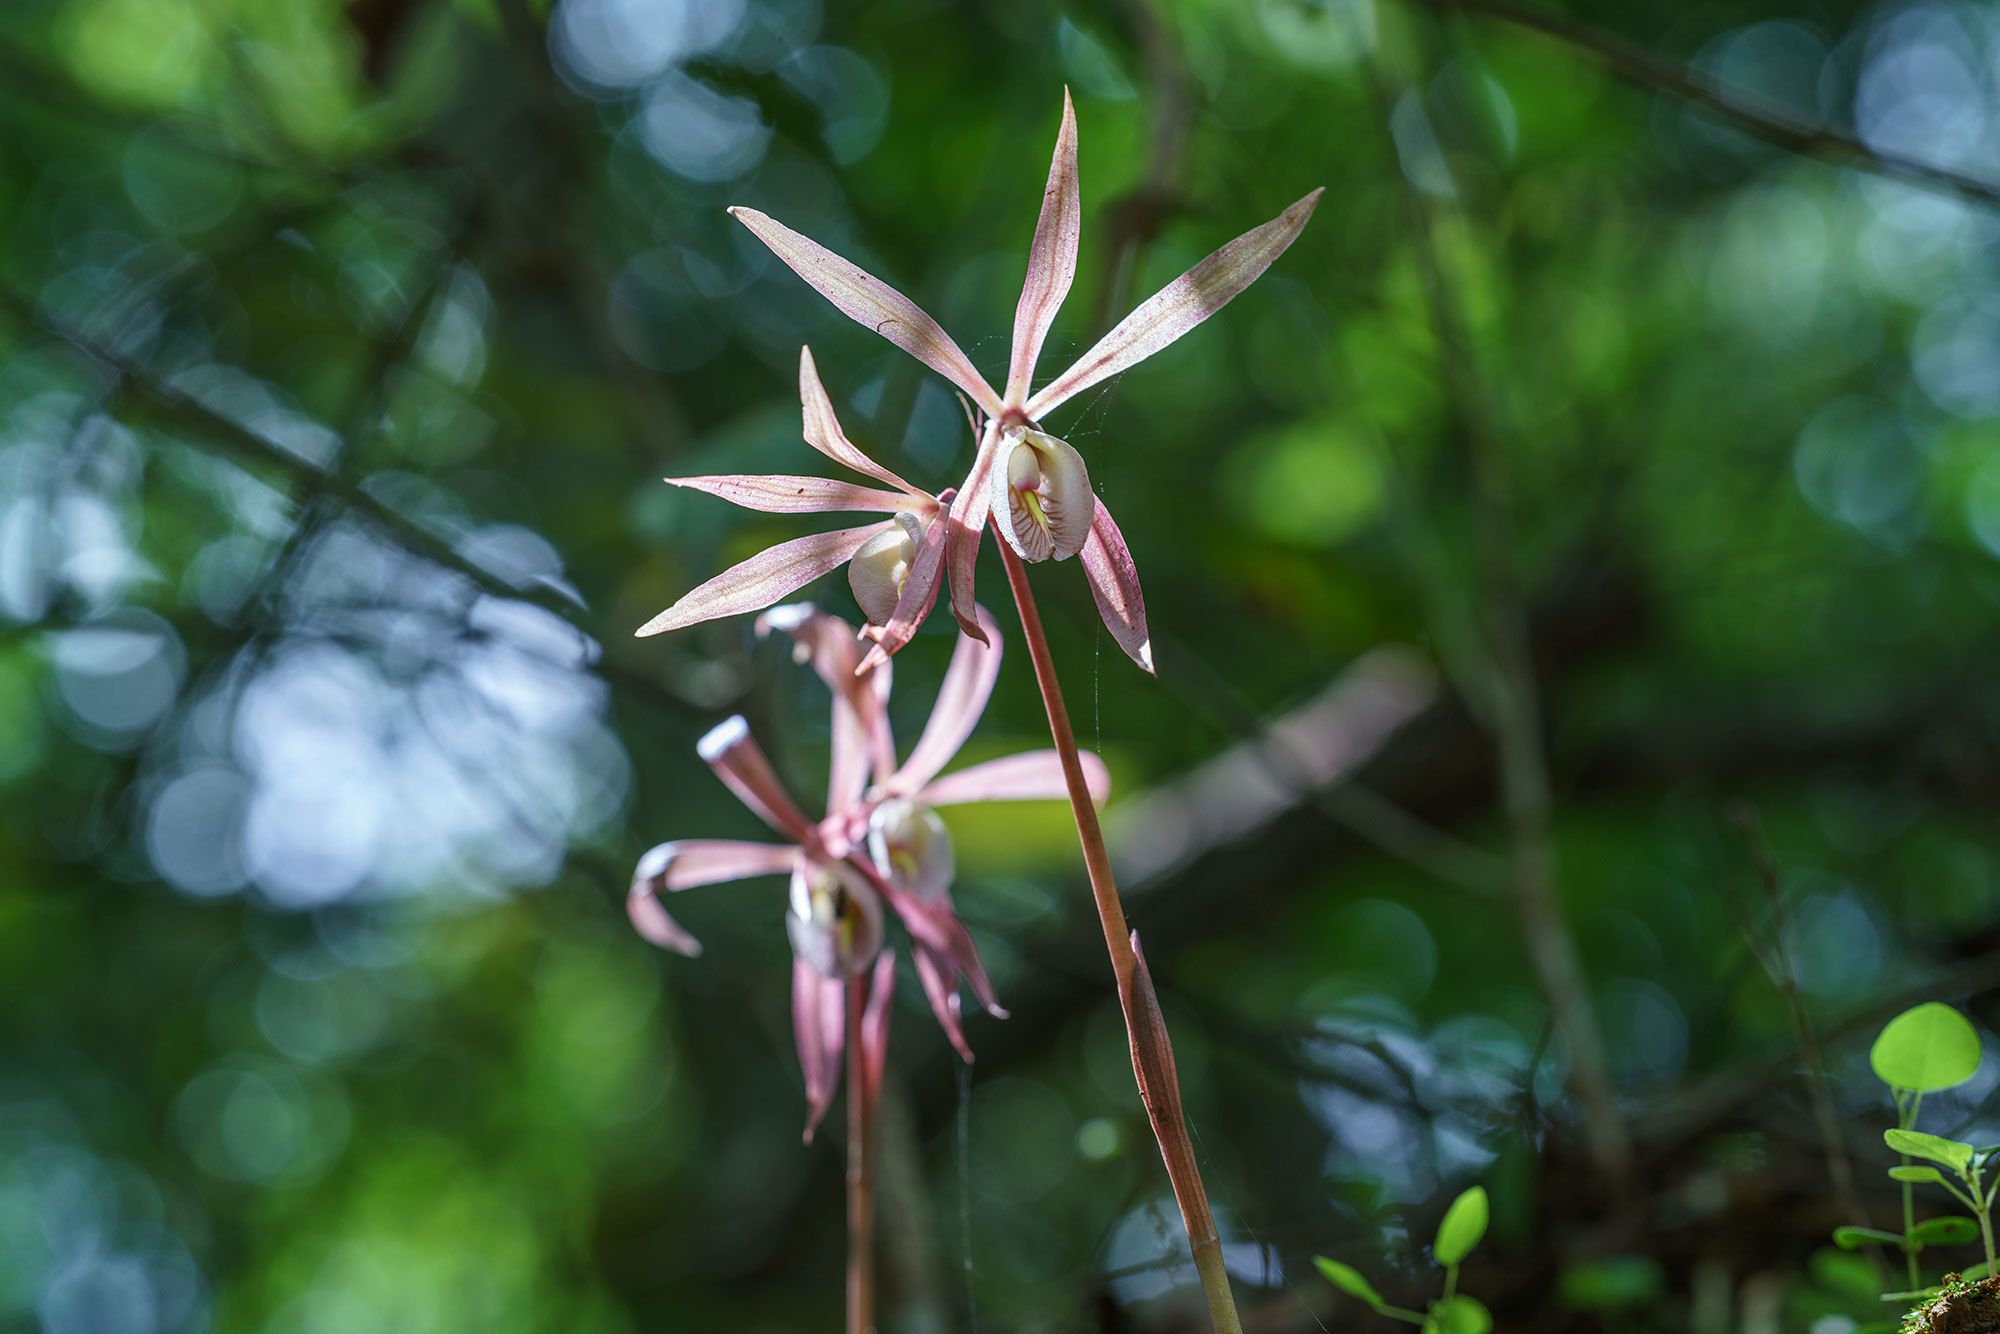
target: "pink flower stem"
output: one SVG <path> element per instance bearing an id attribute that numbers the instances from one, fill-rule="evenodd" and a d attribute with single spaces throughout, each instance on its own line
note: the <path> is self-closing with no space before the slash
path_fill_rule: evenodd
<path id="1" fill-rule="evenodd" d="M 1125 919 L 1096 810 L 1087 786 L 1063 696 L 1024 565 L 1003 539 L 996 542 L 1003 560 L 1064 774 L 1086 868 L 1112 967 L 1127 1028 L 1135 1075 L 1183 1220 L 1216 1334 L 1241 1334 L 1241 1325 L 1224 1266 L 1219 1238 L 1184 1119 L 1168 1036 L 1148 974 Z"/>
<path id="2" fill-rule="evenodd" d="M 862 1018 L 868 995 L 869 978 L 865 972 L 849 980 L 846 1005 L 846 1077 L 848 1097 L 846 1186 L 847 1190 L 849 1247 L 846 1278 L 846 1334 L 874 1334 L 874 1267 L 873 1246 L 874 1216 L 873 1101 L 863 1053 Z"/>

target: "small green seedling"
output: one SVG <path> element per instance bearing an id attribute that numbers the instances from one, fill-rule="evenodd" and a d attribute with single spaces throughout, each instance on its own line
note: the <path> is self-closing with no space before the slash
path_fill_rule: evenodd
<path id="1" fill-rule="evenodd" d="M 1441 1296 L 1423 1313 L 1389 1304 L 1363 1274 L 1349 1266 L 1325 1257 L 1315 1257 L 1315 1264 L 1326 1279 L 1341 1292 L 1360 1301 L 1383 1316 L 1422 1326 L 1422 1334 L 1489 1334 L 1492 1328 L 1492 1316 L 1480 1301 L 1457 1292 L 1459 1266 L 1484 1235 L 1489 1221 L 1489 1201 L 1483 1187 L 1474 1186 L 1458 1196 L 1447 1210 L 1439 1226 L 1433 1246 L 1434 1259 L 1446 1272 Z"/>
<path id="2" fill-rule="evenodd" d="M 1898 1115 L 1897 1127 L 1885 1132 L 1885 1142 L 1903 1158 L 1888 1174 L 1902 1186 L 1903 1228 L 1901 1234 L 1865 1227 L 1836 1228 L 1832 1239 L 1845 1250 L 1876 1243 L 1900 1249 L 1905 1254 L 1910 1292 L 1885 1294 L 1885 1300 L 1918 1297 L 1928 1292 L 1920 1278 L 1919 1256 L 1926 1246 L 1967 1244 L 1978 1236 L 1984 1243 L 1989 1273 L 1995 1256 L 1990 1217 L 1994 1194 L 1982 1181 L 2000 1147 L 1981 1149 L 1917 1131 L 1914 1127 L 1924 1096 L 1965 1082 L 1977 1072 L 1982 1058 L 1981 1041 L 1970 1023 L 1956 1010 L 1937 1002 L 1925 1002 L 1901 1014 L 1884 1027 L 1870 1051 L 1870 1066 L 1890 1089 Z M 1918 1184 L 1942 1185 L 1973 1213 L 1972 1219 L 1952 1216 L 1919 1221 L 1915 1218 L 1913 1187 Z M 1950 1170 L 1964 1188 L 1954 1185 L 1938 1167 L 1911 1162 L 1919 1158 Z"/>

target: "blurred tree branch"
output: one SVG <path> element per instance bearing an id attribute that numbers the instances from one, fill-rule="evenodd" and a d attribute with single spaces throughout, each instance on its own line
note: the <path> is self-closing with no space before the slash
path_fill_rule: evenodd
<path id="1" fill-rule="evenodd" d="M 1432 329 L 1440 377 L 1469 458 L 1467 497 L 1477 546 L 1481 603 L 1462 640 L 1480 647 L 1480 674 L 1457 682 L 1490 733 L 1497 753 L 1501 804 L 1510 832 L 1511 897 L 1537 980 L 1570 1046 L 1572 1079 L 1582 1107 L 1591 1156 L 1607 1184 L 1623 1195 L 1631 1186 L 1631 1141 L 1612 1083 L 1595 1006 L 1558 885 L 1553 838 L 1551 785 L 1542 707 L 1525 599 L 1515 567 L 1519 546 L 1514 526 L 1511 472 L 1494 399 L 1483 377 L 1467 320 L 1449 279 L 1437 239 L 1438 213 L 1431 197 L 1412 180 L 1406 162 L 1399 176 L 1411 215 L 1411 237 Z M 1400 99 L 1415 97 L 1389 69 L 1388 57 L 1377 47 L 1365 65 L 1397 162 L 1405 150 L 1391 130 Z"/>
<path id="2" fill-rule="evenodd" d="M 363 487 L 288 450 L 279 443 L 156 378 L 143 367 L 37 310 L 31 301 L 10 289 L 0 289 L 0 308 L 25 326 L 40 328 L 74 348 L 107 374 L 110 398 L 125 396 L 165 423 L 190 431 L 197 440 L 251 463 L 275 468 L 302 486 L 333 499 L 367 521 L 408 552 L 470 581 L 480 592 L 496 597 L 531 604 L 560 618 L 595 641 L 600 637 L 576 599 L 548 581 L 517 583 L 465 556 L 451 541 L 374 496 Z M 654 680 L 599 660 L 590 667 L 609 681 L 640 692 L 685 714 L 696 707 Z"/>
<path id="3" fill-rule="evenodd" d="M 1824 158 L 1991 206 L 2000 206 L 2000 185 L 1947 167 L 1870 146 L 1855 136 L 1797 118 L 1754 93 L 1660 56 L 1607 32 L 1514 0 L 1411 0 L 1415 4 L 1440 12 L 1471 14 L 1541 34 L 1598 63 L 1622 80 L 1710 111 L 1751 134 L 1789 152 Z"/>

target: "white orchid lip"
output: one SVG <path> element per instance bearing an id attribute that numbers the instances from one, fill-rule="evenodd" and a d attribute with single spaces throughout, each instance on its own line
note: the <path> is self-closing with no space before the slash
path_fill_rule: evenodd
<path id="1" fill-rule="evenodd" d="M 891 884 L 926 901 L 938 901 L 948 892 L 955 874 L 955 861 L 949 831 L 933 808 L 899 796 L 883 801 L 871 814 L 867 836 L 869 855 L 876 867 Z"/>
<path id="2" fill-rule="evenodd" d="M 1097 506 L 1082 456 L 1064 440 L 1030 428 L 1011 429 L 1003 436 L 987 483 L 995 529 L 1024 561 L 1064 560 L 1080 552 L 1089 536 Z"/>
<path id="3" fill-rule="evenodd" d="M 883 941 L 883 913 L 877 893 L 846 867 L 802 862 L 792 873 L 787 928 L 796 954 L 822 976 L 833 978 L 853 977 L 866 969 L 879 952 Z"/>
<path id="4" fill-rule="evenodd" d="M 901 511 L 880 533 L 863 544 L 849 562 L 849 583 L 857 603 L 869 624 L 886 625 L 892 618 L 916 557 L 923 530 L 915 516 Z"/>

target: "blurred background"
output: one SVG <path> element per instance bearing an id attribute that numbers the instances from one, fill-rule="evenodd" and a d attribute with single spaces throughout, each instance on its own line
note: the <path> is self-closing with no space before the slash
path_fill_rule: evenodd
<path id="1" fill-rule="evenodd" d="M 1173 1027 L 1189 1111 L 1253 1329 L 1388 1329 L 1315 1275 L 1312 1254 L 1340 1256 L 1404 1306 L 1437 1291 L 1423 1248 L 1452 1194 L 1483 1181 L 1495 1226 L 1462 1278 L 1506 1330 L 1846 1332 L 1883 1315 L 1867 1260 L 1827 1244 L 1836 1223 L 1895 1220 L 1866 1045 L 1885 1017 L 1928 998 L 2000 1025 L 2000 773 L 2000 8 L 1991 4 L 1502 0 L 873 0 L 14 0 L 0 39 L 0 1328 L 78 1332 L 833 1329 L 842 1257 L 839 1135 L 805 1148 L 776 881 L 690 893 L 676 907 L 709 950 L 687 961 L 639 941 L 620 904 L 632 862 L 660 839 L 761 833 L 692 754 L 704 729 L 743 711 L 808 802 L 825 772 L 824 688 L 738 619 L 641 642 L 630 631 L 711 572 L 803 527 L 661 485 L 662 474 L 830 470 L 800 443 L 794 365 L 809 340 L 853 438 L 920 484 L 950 485 L 971 452 L 960 410 L 937 378 L 831 310 L 722 212 L 764 207 L 912 293 L 998 374 L 1065 84 L 1077 99 L 1085 214 L 1081 268 L 1044 374 L 1195 258 L 1322 184 L 1317 218 L 1268 276 L 1191 338 L 1059 412 L 1143 571 L 1161 673 L 1142 677 L 1101 631 L 1074 565 L 1035 571 L 1079 733 L 1111 763 L 1113 849 Z M 1147 1133 L 1064 808 L 951 811 L 964 912 L 1014 1017 L 972 1020 L 969 1070 L 901 987 L 884 1115 L 885 1331 L 1204 1329 L 1159 1157 Z M 974 756 L 1047 743 L 1019 638 Z M 2000 1061 L 1925 1107 L 1925 1129 L 2000 1140 Z M 899 726 L 914 737 L 952 644 L 942 616 L 897 660 Z M 809 593 L 853 617 L 839 577 Z"/>

